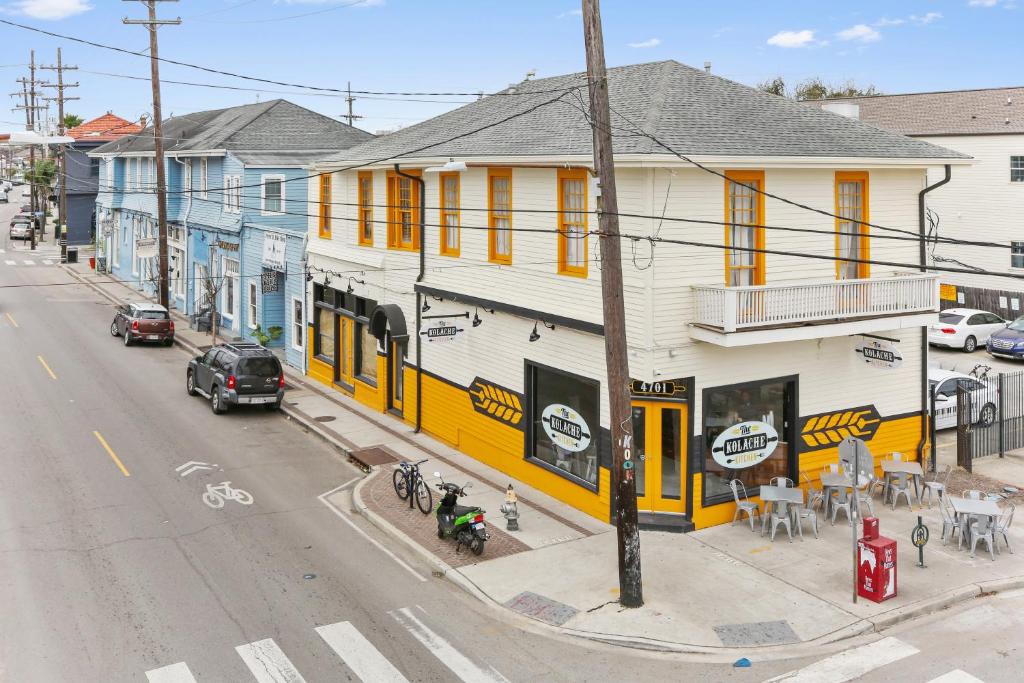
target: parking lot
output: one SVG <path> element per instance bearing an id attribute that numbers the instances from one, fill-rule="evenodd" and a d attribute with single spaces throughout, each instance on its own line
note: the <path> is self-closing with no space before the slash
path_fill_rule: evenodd
<path id="1" fill-rule="evenodd" d="M 995 374 L 1003 372 L 1015 372 L 1024 370 L 1024 363 L 1004 358 L 995 358 L 988 354 L 983 347 L 972 353 L 964 353 L 964 351 L 934 346 L 930 346 L 929 359 L 929 365 L 959 372 L 969 373 L 977 364 L 983 364 L 991 366 L 991 373 Z"/>

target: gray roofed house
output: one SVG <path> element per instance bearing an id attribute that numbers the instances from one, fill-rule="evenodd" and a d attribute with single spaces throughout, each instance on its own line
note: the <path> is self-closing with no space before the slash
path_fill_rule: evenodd
<path id="1" fill-rule="evenodd" d="M 680 154 L 700 156 L 889 158 L 906 159 L 964 158 L 962 154 L 766 93 L 672 60 L 609 69 L 609 88 L 616 154 L 671 154 L 648 136 L 631 134 L 638 128 L 653 135 Z M 326 159 L 324 163 L 401 158 L 484 156 L 592 155 L 592 136 L 586 113 L 590 108 L 584 72 L 524 82 L 418 124 L 350 148 Z M 494 126 L 478 132 L 470 132 L 489 123 Z"/>

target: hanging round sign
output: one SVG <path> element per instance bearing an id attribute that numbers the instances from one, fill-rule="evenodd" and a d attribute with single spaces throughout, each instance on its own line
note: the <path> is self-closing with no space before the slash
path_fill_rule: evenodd
<path id="1" fill-rule="evenodd" d="M 541 418 L 545 432 L 555 445 L 571 452 L 579 452 L 584 450 L 591 444 L 591 435 L 587 423 L 579 413 L 570 407 L 560 404 L 552 404 L 543 409 Z"/>
<path id="2" fill-rule="evenodd" d="M 712 456 L 716 462 L 726 468 L 739 469 L 750 467 L 758 464 L 770 456 L 778 444 L 778 434 L 774 427 L 767 423 L 758 421 L 748 421 L 731 426 L 722 432 L 715 440 L 712 447 Z"/>

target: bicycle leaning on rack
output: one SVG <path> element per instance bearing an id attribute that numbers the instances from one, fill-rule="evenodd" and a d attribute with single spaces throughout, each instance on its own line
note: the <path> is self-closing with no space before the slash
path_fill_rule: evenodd
<path id="1" fill-rule="evenodd" d="M 979 363 L 975 365 L 969 374 L 974 377 L 982 381 L 988 380 L 989 371 L 993 370 L 991 366 Z"/>
<path id="2" fill-rule="evenodd" d="M 424 481 L 418 466 L 428 461 L 422 460 L 415 463 L 404 461 L 399 464 L 399 468 L 394 470 L 393 477 L 394 489 L 401 500 L 409 499 L 410 510 L 413 506 L 413 501 L 410 497 L 410 493 L 414 492 L 415 503 L 422 513 L 426 515 L 432 513 L 432 494 L 430 489 Z"/>

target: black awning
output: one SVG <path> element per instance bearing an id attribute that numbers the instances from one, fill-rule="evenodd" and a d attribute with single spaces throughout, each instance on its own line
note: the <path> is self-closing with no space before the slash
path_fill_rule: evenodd
<path id="1" fill-rule="evenodd" d="M 377 339 L 383 339 L 386 333 L 390 329 L 391 339 L 397 342 L 405 341 L 409 338 L 404 314 L 401 308 L 395 304 L 383 304 L 376 307 L 370 315 L 370 331 Z"/>

